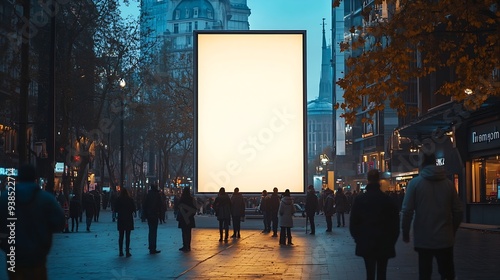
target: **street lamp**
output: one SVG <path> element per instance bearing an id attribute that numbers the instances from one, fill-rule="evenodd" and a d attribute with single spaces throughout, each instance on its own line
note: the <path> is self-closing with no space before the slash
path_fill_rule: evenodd
<path id="1" fill-rule="evenodd" d="M 120 135 L 120 188 L 124 188 L 124 175 L 125 169 L 124 148 L 124 99 L 125 99 L 122 95 L 121 104 L 121 113 L 120 124 L 121 128 Z M 119 84 L 123 95 L 123 89 L 125 88 L 126 84 L 125 80 L 124 79 L 120 79 Z"/>
<path id="2" fill-rule="evenodd" d="M 321 154 L 320 157 L 320 162 L 324 167 L 325 168 L 321 168 L 325 170 L 325 174 L 323 182 L 323 184 L 328 184 L 328 178 L 327 180 L 328 172 L 328 168 L 327 164 L 329 163 L 329 159 L 327 155 L 325 154 Z"/>

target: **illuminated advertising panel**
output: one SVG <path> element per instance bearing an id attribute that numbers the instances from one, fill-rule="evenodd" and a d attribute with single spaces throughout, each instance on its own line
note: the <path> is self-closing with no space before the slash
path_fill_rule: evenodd
<path id="1" fill-rule="evenodd" d="M 305 31 L 196 31 L 194 40 L 195 106 L 195 173 L 194 184 L 196 193 L 217 193 L 220 187 L 225 187 L 227 192 L 232 192 L 236 186 L 244 193 L 260 193 L 264 189 L 271 191 L 276 186 L 281 193 L 287 188 L 293 193 L 303 193 L 306 180 L 306 129 L 305 125 L 306 121 L 306 44 Z"/>

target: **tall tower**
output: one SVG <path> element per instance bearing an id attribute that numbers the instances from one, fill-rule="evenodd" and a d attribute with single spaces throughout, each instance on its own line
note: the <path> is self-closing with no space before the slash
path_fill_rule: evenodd
<path id="1" fill-rule="evenodd" d="M 327 101 L 333 104 L 332 95 L 332 75 L 331 52 L 331 48 L 327 46 L 326 42 L 325 29 L 325 18 L 323 18 L 323 22 L 322 24 L 323 28 L 322 33 L 322 53 L 321 72 L 319 88 L 319 95 L 318 99 Z"/>
<path id="2" fill-rule="evenodd" d="M 333 112 L 332 99 L 332 78 L 331 55 L 331 48 L 326 44 L 325 27 L 325 19 L 323 19 L 322 52 L 321 74 L 319 88 L 319 94 L 317 99 L 308 102 L 307 111 L 308 121 L 307 119 L 308 137 L 308 161 L 310 165 L 314 163 L 316 159 L 319 159 L 319 155 L 325 153 L 328 149 L 331 151 L 333 143 L 333 139 L 332 116 Z M 330 156 L 330 151 L 326 153 Z"/>

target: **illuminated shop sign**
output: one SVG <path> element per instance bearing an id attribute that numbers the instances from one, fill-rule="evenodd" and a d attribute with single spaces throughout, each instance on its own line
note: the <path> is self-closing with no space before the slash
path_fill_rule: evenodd
<path id="1" fill-rule="evenodd" d="M 18 174 L 18 170 L 14 168 L 6 168 L 0 167 L 0 176 L 17 176 Z"/>
<path id="2" fill-rule="evenodd" d="M 476 126 L 472 126 L 469 130 L 468 135 L 468 143 L 469 151 L 476 151 L 495 148 L 500 147 L 500 121 L 494 122 Z"/>

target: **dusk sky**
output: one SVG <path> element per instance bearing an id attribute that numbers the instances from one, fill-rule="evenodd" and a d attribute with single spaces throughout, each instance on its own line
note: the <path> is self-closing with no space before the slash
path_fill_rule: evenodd
<path id="1" fill-rule="evenodd" d="M 331 0 L 247 0 L 247 4 L 251 11 L 249 22 L 251 30 L 307 30 L 307 83 L 308 101 L 317 98 L 319 93 L 319 83 L 321 67 L 322 19 L 325 18 L 326 26 L 326 36 L 327 44 L 331 45 Z M 125 15 L 139 16 L 138 0 L 131 0 L 130 6 L 123 8 Z"/>

